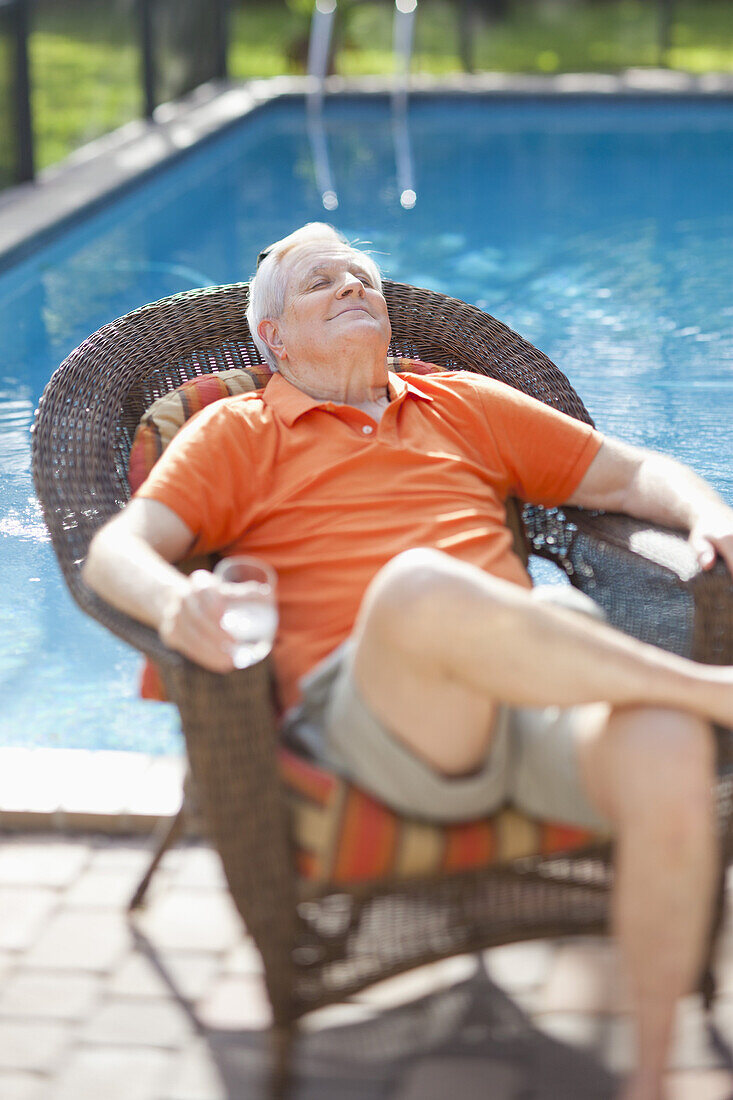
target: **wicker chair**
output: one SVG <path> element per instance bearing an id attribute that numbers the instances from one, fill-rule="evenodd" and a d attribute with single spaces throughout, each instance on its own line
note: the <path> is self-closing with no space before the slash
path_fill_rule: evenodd
<path id="1" fill-rule="evenodd" d="M 33 437 L 33 467 L 37 491 L 66 581 L 79 607 L 159 664 L 169 695 L 180 711 L 199 808 L 223 864 L 232 896 L 261 953 L 281 1054 L 286 1049 L 294 1022 L 308 1010 L 342 999 L 376 980 L 441 957 L 528 938 L 603 930 L 607 925 L 611 847 L 601 844 L 566 857 L 535 856 L 478 872 L 317 890 L 299 894 L 276 756 L 276 732 L 268 662 L 222 677 L 200 668 L 164 646 L 155 632 L 108 606 L 83 583 L 80 572 L 93 534 L 128 501 L 127 460 L 138 421 L 150 402 L 195 375 L 260 362 L 246 325 L 246 284 L 187 292 L 149 305 L 103 327 L 73 352 L 51 379 L 40 402 Z M 733 583 L 722 564 L 702 575 L 683 536 L 619 516 L 528 507 L 523 517 L 533 551 L 555 561 L 575 584 L 601 603 L 611 623 L 634 635 L 703 662 L 733 663 Z M 395 283 L 384 285 L 393 329 L 392 353 L 492 375 L 586 422 L 591 418 L 566 379 L 545 356 L 493 318 L 455 299 Z M 720 825 L 727 844 L 731 811 L 729 770 L 731 736 L 720 731 Z"/>

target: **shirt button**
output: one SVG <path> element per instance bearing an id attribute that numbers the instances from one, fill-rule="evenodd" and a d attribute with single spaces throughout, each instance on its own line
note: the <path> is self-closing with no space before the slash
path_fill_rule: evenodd
<path id="1" fill-rule="evenodd" d="M 365 423 L 362 428 L 362 432 L 366 435 L 368 435 L 372 433 L 374 428 L 370 425 L 366 425 Z"/>

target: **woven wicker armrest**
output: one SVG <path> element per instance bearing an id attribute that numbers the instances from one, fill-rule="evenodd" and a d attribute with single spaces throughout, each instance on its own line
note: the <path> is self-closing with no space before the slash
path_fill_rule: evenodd
<path id="1" fill-rule="evenodd" d="M 293 949 L 296 923 L 296 899 L 293 852 L 285 801 L 277 763 L 278 740 L 269 660 L 226 675 L 215 674 L 185 659 L 163 661 L 161 668 L 168 696 L 179 708 L 196 798 L 211 839 L 219 853 L 233 899 L 264 957 L 267 984 L 273 1005 L 283 1007 L 289 1003 L 291 979 L 290 954 Z"/>
<path id="2" fill-rule="evenodd" d="M 715 664 L 733 664 L 733 578 L 720 560 L 709 572 L 701 571 L 685 533 L 617 514 L 599 513 L 567 508 L 560 513 L 529 509 L 524 512 L 533 552 L 560 565 L 570 577 L 571 583 L 593 598 L 602 606 L 611 624 L 640 639 L 700 662 Z"/>
<path id="3" fill-rule="evenodd" d="M 81 608 L 123 640 L 157 662 L 169 698 L 179 711 L 198 805 L 211 840 L 219 853 L 233 899 L 265 959 L 266 979 L 272 1002 L 289 1019 L 292 975 L 289 962 L 294 943 L 296 923 L 294 860 L 287 813 L 277 761 L 278 738 L 269 660 L 228 675 L 218 675 L 198 666 L 165 645 L 156 631 L 121 613 L 97 595 L 82 581 L 79 568 L 67 569 L 74 596 Z"/>

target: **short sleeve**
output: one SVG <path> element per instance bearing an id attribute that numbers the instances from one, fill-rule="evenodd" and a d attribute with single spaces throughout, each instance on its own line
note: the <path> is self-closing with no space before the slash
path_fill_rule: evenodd
<path id="1" fill-rule="evenodd" d="M 486 424 L 506 472 L 509 494 L 528 502 L 550 506 L 565 503 L 578 487 L 603 441 L 603 436 L 589 425 L 554 409 L 505 384 L 490 380 L 476 379 L 474 383 Z"/>
<path id="2" fill-rule="evenodd" d="M 210 406 L 190 419 L 173 439 L 135 496 L 155 500 L 171 508 L 194 533 L 196 541 L 190 553 L 201 554 L 224 548 L 240 536 L 250 523 L 256 494 L 256 474 L 248 420 L 225 398 Z"/>

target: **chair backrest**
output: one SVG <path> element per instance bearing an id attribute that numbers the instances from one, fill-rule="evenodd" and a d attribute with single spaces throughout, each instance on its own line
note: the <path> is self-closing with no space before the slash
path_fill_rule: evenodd
<path id="1" fill-rule="evenodd" d="M 237 367 L 250 367 L 262 362 L 246 325 L 247 283 L 185 292 L 147 305 L 102 327 L 72 352 L 52 377 L 39 404 L 33 435 L 33 469 L 36 488 L 66 582 L 80 606 L 115 630 L 115 622 L 80 578 L 91 537 L 130 497 L 127 473 L 129 452 L 140 417 L 153 400 L 194 376 Z M 463 302 L 435 292 L 387 281 L 384 286 L 393 332 L 391 355 L 427 360 L 452 369 L 470 369 L 496 378 L 590 424 L 589 414 L 566 378 L 545 355 L 491 316 Z"/>

